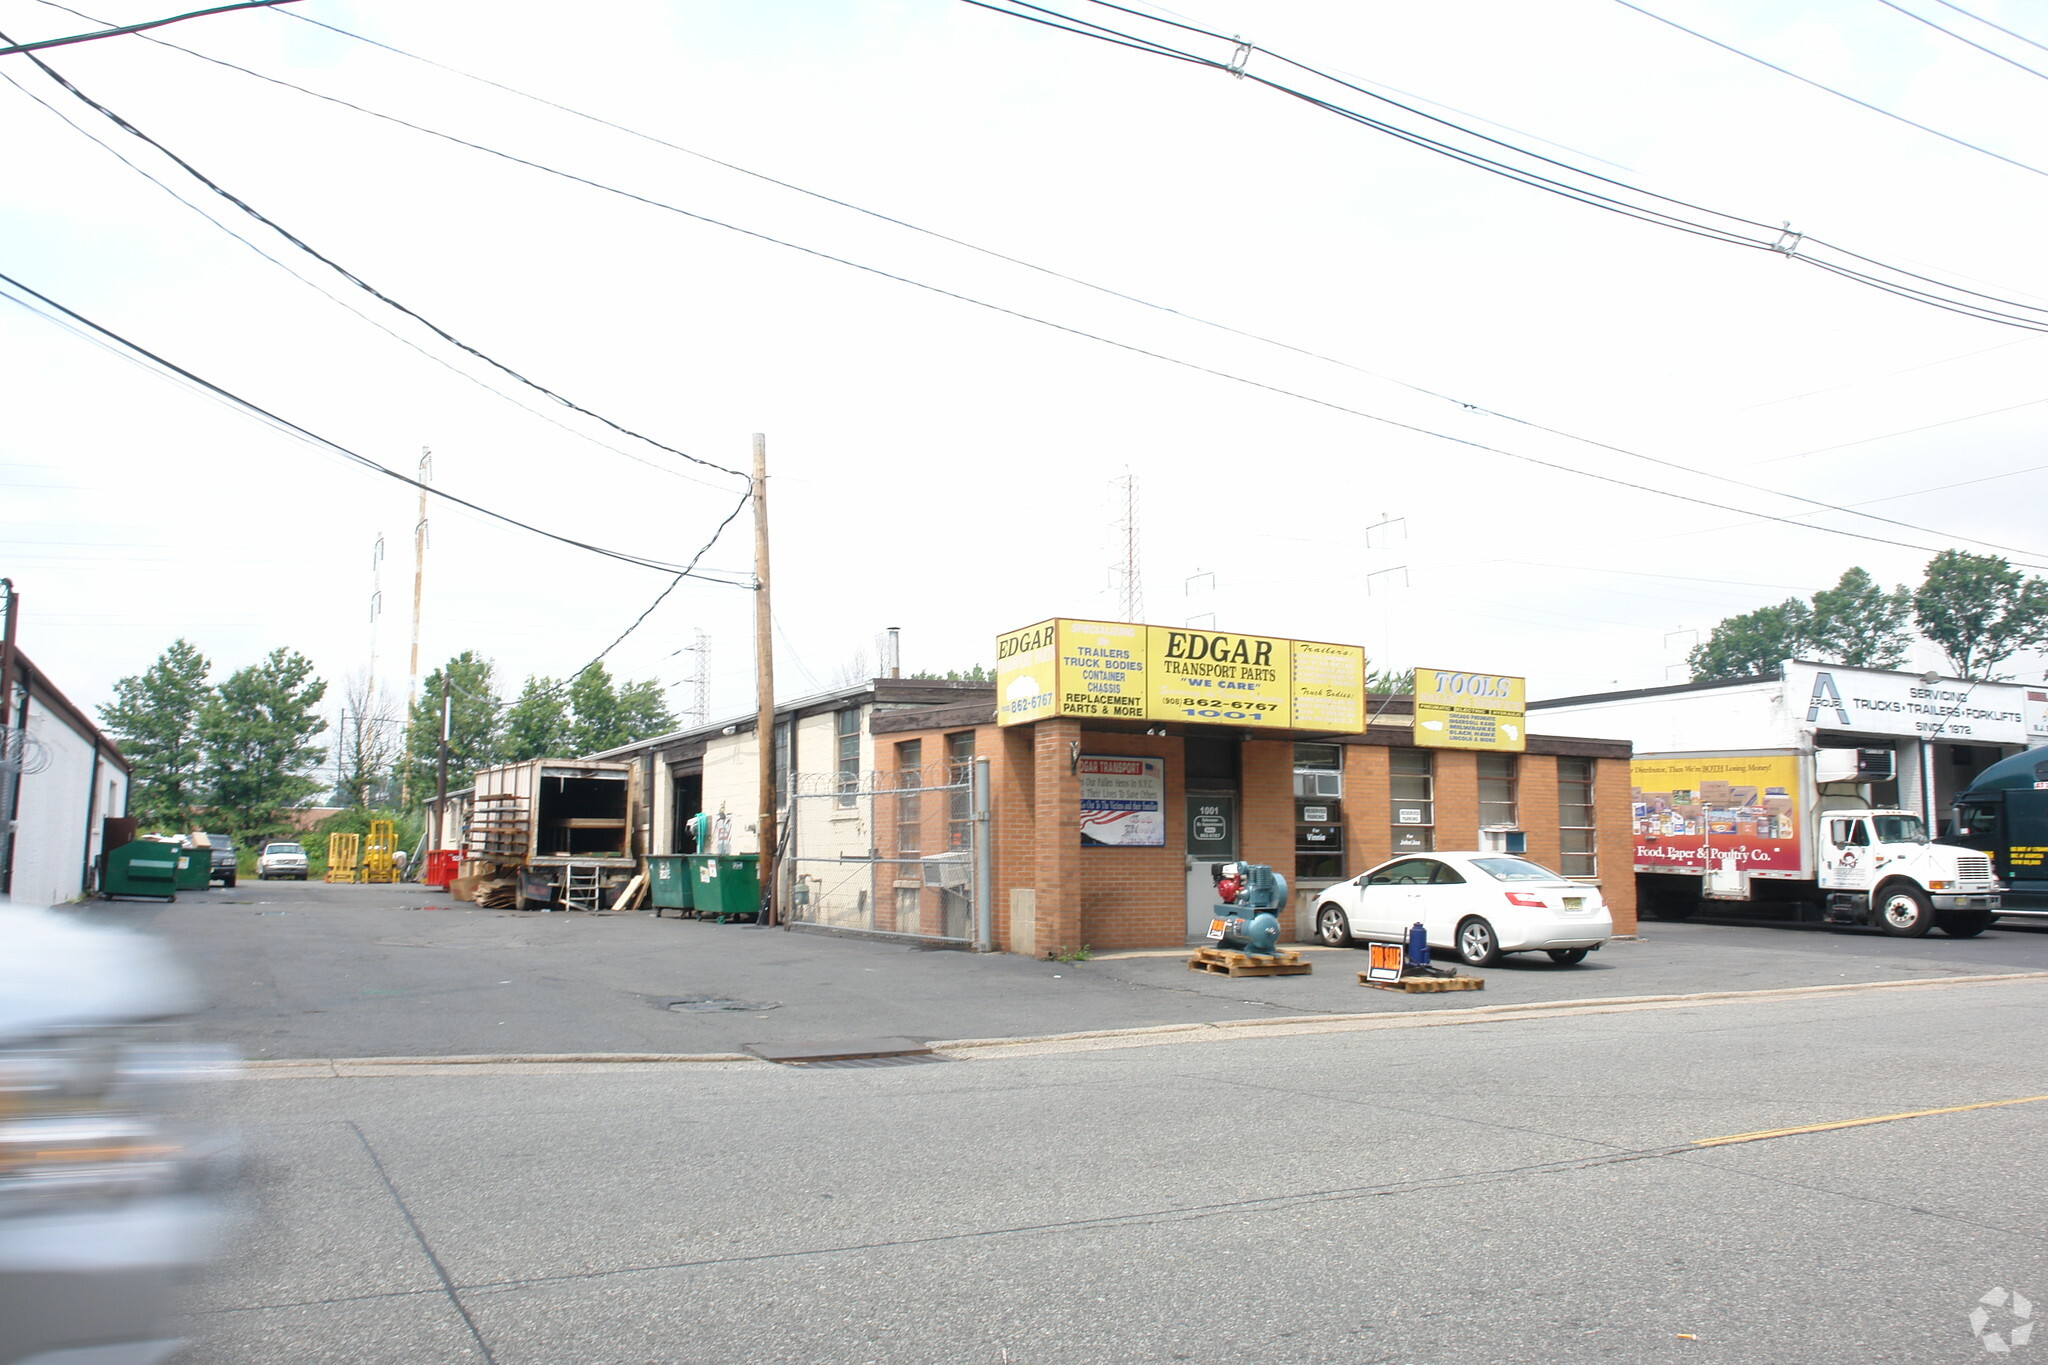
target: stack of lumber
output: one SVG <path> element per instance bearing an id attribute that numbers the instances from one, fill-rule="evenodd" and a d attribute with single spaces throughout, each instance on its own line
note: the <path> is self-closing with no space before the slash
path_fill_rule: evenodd
<path id="1" fill-rule="evenodd" d="M 529 821 L 520 796 L 512 793 L 477 794 L 471 816 L 468 834 L 468 857 L 479 860 L 514 860 L 523 859 L 527 852 L 529 839 Z"/>

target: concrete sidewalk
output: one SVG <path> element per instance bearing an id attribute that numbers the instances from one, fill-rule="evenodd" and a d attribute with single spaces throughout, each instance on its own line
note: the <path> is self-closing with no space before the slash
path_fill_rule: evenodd
<path id="1" fill-rule="evenodd" d="M 1651 923 L 1640 940 L 1616 942 L 1576 967 L 1559 967 L 1540 955 L 1483 970 L 1484 992 L 1411 996 L 1359 987 L 1364 951 L 1305 948 L 1316 970 L 1308 977 L 1226 978 L 1186 970 L 1184 953 L 1109 954 L 1084 962 L 1050 962 L 635 914 L 539 914 L 481 910 L 420 888 L 276 883 L 182 895 L 174 906 L 96 906 L 80 912 L 94 919 L 141 926 L 170 940 L 207 987 L 212 1002 L 198 1020 L 202 1032 L 255 1058 L 734 1052 L 744 1047 L 888 1035 L 919 1039 L 998 1038 L 1158 1025 L 1388 1010 L 1436 1011 L 1507 1004 L 1835 984 L 2048 969 L 2048 932 L 1994 930 L 1978 940 L 1908 940 L 1783 927 Z"/>

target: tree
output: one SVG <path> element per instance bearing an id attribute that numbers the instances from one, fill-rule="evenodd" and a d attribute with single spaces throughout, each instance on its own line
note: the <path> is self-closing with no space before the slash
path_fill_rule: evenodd
<path id="1" fill-rule="evenodd" d="M 671 732 L 677 728 L 677 722 L 667 704 L 662 686 L 655 680 L 648 679 L 618 687 L 616 691 L 619 724 L 630 736 L 620 743 L 627 743 Z"/>
<path id="2" fill-rule="evenodd" d="M 535 758 L 565 755 L 569 750 L 571 723 L 566 692 L 562 683 L 552 678 L 529 677 L 517 699 L 504 712 L 498 755 L 505 762 L 518 762 Z"/>
<path id="3" fill-rule="evenodd" d="M 993 682 L 993 675 L 986 670 L 983 665 L 977 663 L 969 671 L 949 670 L 942 674 L 935 672 L 922 670 L 906 675 L 909 680 L 941 680 L 975 682 Z"/>
<path id="4" fill-rule="evenodd" d="M 1910 647 L 1911 594 L 1903 585 L 1887 593 L 1865 570 L 1854 566 L 1843 574 L 1835 587 L 1813 595 L 1808 651 L 1819 660 L 1860 668 L 1895 669 L 1905 661 Z"/>
<path id="5" fill-rule="evenodd" d="M 1816 593 L 1809 599 L 1789 598 L 1778 604 L 1725 618 L 1715 626 L 1708 639 L 1689 652 L 1688 661 L 1695 681 L 1755 676 L 1773 672 L 1787 659 L 1804 658 L 1851 667 L 1894 668 L 1904 661 L 1910 644 L 1908 621 L 1910 598 L 1905 587 L 1886 592 L 1864 569 L 1854 567 L 1844 572 L 1836 586 Z"/>
<path id="6" fill-rule="evenodd" d="M 467 649 L 428 674 L 412 706 L 406 729 L 406 788 L 414 803 L 426 801 L 436 788 L 444 686 L 449 700 L 449 790 L 458 790 L 471 784 L 477 770 L 499 760 L 499 733 L 503 703 L 494 690 L 494 668 L 492 662 Z"/>
<path id="7" fill-rule="evenodd" d="M 1991 669 L 2020 650 L 2048 644 L 2048 582 L 2024 576 L 2001 557 L 1948 550 L 1935 555 L 1911 604 L 1921 633 L 1942 650 L 1954 674 L 1967 678 L 1994 678 Z"/>
<path id="8" fill-rule="evenodd" d="M 327 684 L 314 676 L 311 661 L 287 648 L 278 648 L 259 663 L 238 670 L 219 686 L 199 714 L 198 734 L 205 751 L 205 788 L 214 810 L 214 820 L 247 844 L 284 832 L 285 825 L 280 813 L 322 788 L 310 772 L 324 759 L 326 750 L 310 741 L 328 726 L 317 710 Z"/>
<path id="9" fill-rule="evenodd" d="M 397 701 L 381 687 L 373 689 L 367 671 L 353 674 L 346 684 L 337 732 L 337 795 L 342 806 L 369 807 L 404 756 L 404 724 Z"/>
<path id="10" fill-rule="evenodd" d="M 1414 669 L 1410 668 L 1402 671 L 1384 670 L 1369 671 L 1366 678 L 1366 692 L 1385 695 L 1411 694 L 1414 689 Z"/>
<path id="11" fill-rule="evenodd" d="M 128 809 L 147 827 L 173 826 L 181 831 L 191 829 L 195 807 L 199 804 L 202 751 L 198 727 L 199 715 L 210 693 L 206 679 L 211 665 L 190 643 L 180 637 L 144 673 L 120 679 L 114 686 L 114 701 L 99 708 L 100 717 L 133 767 Z"/>

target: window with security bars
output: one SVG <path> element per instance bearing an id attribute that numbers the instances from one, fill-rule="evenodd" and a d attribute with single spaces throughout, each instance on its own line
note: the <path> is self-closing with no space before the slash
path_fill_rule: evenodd
<path id="1" fill-rule="evenodd" d="M 953 851 L 969 849 L 973 844 L 971 788 L 974 753 L 974 732 L 966 731 L 946 735 L 947 783 L 952 789 L 948 794 L 948 850 Z"/>
<path id="2" fill-rule="evenodd" d="M 1516 792 L 1517 767 L 1515 754 L 1482 752 L 1477 755 L 1478 821 L 1480 828 L 1499 827 L 1514 827 L 1518 824 Z"/>
<path id="3" fill-rule="evenodd" d="M 856 707 L 835 712 L 836 765 L 838 794 L 837 805 L 843 808 L 852 808 L 856 803 L 856 796 L 860 783 L 860 712 Z"/>
<path id="4" fill-rule="evenodd" d="M 1566 877 L 1589 878 L 1597 876 L 1597 848 L 1594 799 L 1594 759 L 1561 757 L 1557 760 L 1560 846 L 1560 870 Z"/>
<path id="5" fill-rule="evenodd" d="M 1416 748 L 1394 748 L 1389 751 L 1392 838 L 1390 848 L 1398 854 L 1433 849 L 1434 804 L 1433 800 L 1434 754 L 1428 750 Z"/>
<path id="6" fill-rule="evenodd" d="M 896 797 L 897 856 L 915 858 L 921 854 L 921 788 L 923 784 L 922 769 L 922 742 L 918 740 L 902 741 L 896 745 L 897 786 L 906 790 Z"/>

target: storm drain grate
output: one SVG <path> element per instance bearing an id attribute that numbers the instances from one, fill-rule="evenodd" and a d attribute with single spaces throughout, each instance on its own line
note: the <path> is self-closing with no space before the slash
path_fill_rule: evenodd
<path id="1" fill-rule="evenodd" d="M 948 1062 L 955 1059 L 931 1053 L 912 1054 L 874 1057 L 784 1061 L 777 1064 L 794 1068 L 809 1069 L 868 1069 Z"/>
<path id="2" fill-rule="evenodd" d="M 677 1012 L 760 1012 L 781 1008 L 780 1002 L 751 1001 L 730 998 L 708 997 L 676 1000 L 668 1002 L 666 1009 Z"/>

